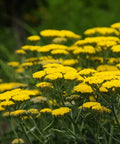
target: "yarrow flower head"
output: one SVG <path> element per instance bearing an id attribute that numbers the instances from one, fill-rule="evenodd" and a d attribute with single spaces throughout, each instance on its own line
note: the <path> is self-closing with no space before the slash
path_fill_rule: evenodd
<path id="1" fill-rule="evenodd" d="M 0 108 L 0 112 L 3 111 L 5 111 L 5 107 L 4 109 L 1 105 Z"/>
<path id="2" fill-rule="evenodd" d="M 26 53 L 24 50 L 20 49 L 19 49 L 15 51 L 17 53 L 15 54 L 20 54 L 25 55 Z"/>
<path id="3" fill-rule="evenodd" d="M 14 139 L 12 142 L 12 144 L 20 144 L 18 143 L 24 144 L 24 142 L 22 138 L 18 138 L 20 139 Z"/>
<path id="4" fill-rule="evenodd" d="M 7 90 L 10 90 L 21 87 L 26 87 L 27 85 L 22 83 L 14 82 L 11 82 L 7 83 L 1 83 L 0 86 L 0 91 L 3 92 Z"/>
<path id="5" fill-rule="evenodd" d="M 120 88 L 120 79 L 112 79 L 114 80 L 106 81 L 106 82 L 102 84 L 102 88 L 103 87 L 107 89 L 115 88 Z M 115 89 L 113 89 L 113 90 L 114 90 Z"/>
<path id="6" fill-rule="evenodd" d="M 97 34 L 105 36 L 106 35 L 119 35 L 119 32 L 113 28 L 105 27 L 98 27 L 90 29 L 89 29 L 84 32 L 85 35 L 92 35 Z"/>
<path id="7" fill-rule="evenodd" d="M 15 101 L 25 101 L 30 99 L 29 95 L 25 94 L 19 94 L 14 96 L 11 98 Z"/>
<path id="8" fill-rule="evenodd" d="M 52 43 L 59 44 L 67 42 L 67 39 L 66 38 L 58 37 L 56 39 L 55 37 L 52 41 L 54 42 Z"/>
<path id="9" fill-rule="evenodd" d="M 44 108 L 40 110 L 40 113 L 51 113 L 53 111 L 49 108 Z"/>
<path id="10" fill-rule="evenodd" d="M 119 70 L 116 66 L 110 65 L 100 65 L 97 67 L 97 71 L 100 71 L 98 72 L 103 71 L 119 71 Z"/>
<path id="11" fill-rule="evenodd" d="M 10 61 L 12 62 L 8 62 L 8 65 L 12 67 L 17 67 L 21 64 L 19 62 L 15 61 Z"/>
<path id="12" fill-rule="evenodd" d="M 101 104 L 97 102 L 88 102 L 84 103 L 81 107 L 80 105 L 79 109 L 83 108 L 84 109 L 90 109 L 100 112 L 100 113 L 105 112 L 110 112 L 111 110 L 103 106 L 101 106 Z"/>
<path id="13" fill-rule="evenodd" d="M 65 55 L 68 55 L 70 53 L 68 51 L 61 49 L 60 50 L 58 49 L 54 50 L 52 50 L 51 53 L 53 55 L 61 55 L 59 54 L 63 55 L 61 54 Z"/>
<path id="14" fill-rule="evenodd" d="M 47 101 L 47 98 L 42 96 L 39 96 L 32 98 L 30 101 L 34 103 L 38 103 Z"/>
<path id="15" fill-rule="evenodd" d="M 62 73 L 58 72 L 55 73 L 46 75 L 45 77 L 46 81 L 47 79 L 53 81 L 58 80 L 63 78 L 63 77 Z"/>
<path id="16" fill-rule="evenodd" d="M 72 110 L 70 108 L 66 107 L 60 107 L 60 108 L 53 110 L 52 113 L 53 116 L 62 116 L 70 112 Z"/>
<path id="17" fill-rule="evenodd" d="M 45 71 L 40 71 L 33 73 L 33 78 L 40 79 L 46 75 Z"/>
<path id="18" fill-rule="evenodd" d="M 111 27 L 116 29 L 120 30 L 120 22 L 119 22 L 112 24 Z"/>
<path id="19" fill-rule="evenodd" d="M 64 75 L 64 79 L 67 80 L 74 80 L 78 78 L 79 78 L 79 74 L 76 72 L 66 72 Z"/>
<path id="20" fill-rule="evenodd" d="M 40 40 L 40 36 L 36 35 L 32 35 L 34 36 L 29 36 L 27 39 L 30 41 L 39 41 Z"/>
<path id="21" fill-rule="evenodd" d="M 18 110 L 10 112 L 10 115 L 14 117 L 26 115 L 26 110 Z"/>
<path id="22" fill-rule="evenodd" d="M 88 76 L 94 73 L 96 73 L 96 70 L 92 69 L 88 68 L 90 69 L 84 69 L 79 71 L 78 74 L 82 76 Z"/>
<path id="23" fill-rule="evenodd" d="M 76 59 L 68 59 L 63 61 L 62 60 L 62 64 L 67 66 L 71 66 L 77 64 L 78 62 L 78 60 Z"/>
<path id="24" fill-rule="evenodd" d="M 42 83 L 38 83 L 36 86 L 39 88 L 53 88 L 52 83 L 46 82 L 40 82 Z"/>
<path id="25" fill-rule="evenodd" d="M 0 101 L 0 106 L 4 107 L 11 106 L 15 104 L 13 101 L 2 101 L 1 103 Z"/>
<path id="26" fill-rule="evenodd" d="M 73 91 L 80 93 L 93 93 L 93 92 L 92 88 L 88 85 L 84 83 L 81 83 L 76 86 L 74 86 Z"/>
<path id="27" fill-rule="evenodd" d="M 47 29 L 49 30 L 44 30 L 39 33 L 44 37 L 60 37 L 71 38 L 80 39 L 81 37 L 81 36 L 76 34 L 71 31 L 67 30 L 57 30 Z"/>
<path id="28" fill-rule="evenodd" d="M 25 112 L 29 115 L 30 114 L 31 115 L 35 115 L 39 114 L 39 113 L 38 109 L 32 108 L 30 109 L 29 109 Z"/>
<path id="29" fill-rule="evenodd" d="M 114 45 L 111 49 L 113 52 L 118 53 L 120 52 L 120 45 Z"/>

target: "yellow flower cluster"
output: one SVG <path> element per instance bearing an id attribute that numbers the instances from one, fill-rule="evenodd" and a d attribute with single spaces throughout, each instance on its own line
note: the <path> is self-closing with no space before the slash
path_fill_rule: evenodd
<path id="1" fill-rule="evenodd" d="M 103 71 L 118 71 L 119 70 L 116 66 L 110 65 L 100 65 L 97 67 L 97 71 L 100 71 L 98 72 Z"/>
<path id="2" fill-rule="evenodd" d="M 33 78 L 40 79 L 46 75 L 45 71 L 38 71 L 39 72 L 35 72 L 33 75 Z"/>
<path id="3" fill-rule="evenodd" d="M 73 91 L 80 93 L 93 93 L 93 91 L 91 87 L 85 83 L 82 83 L 78 84 L 76 87 L 75 85 Z"/>
<path id="4" fill-rule="evenodd" d="M 0 94 L 0 101 L 6 100 L 4 101 L 9 102 L 11 101 L 9 100 L 18 101 L 24 101 L 30 99 L 30 96 L 33 96 L 38 94 L 37 91 L 31 90 L 26 90 L 22 89 L 18 88 L 20 89 L 16 89 L 9 91 L 5 92 Z"/>
<path id="5" fill-rule="evenodd" d="M 27 114 L 35 115 L 39 114 L 39 113 L 38 109 L 33 108 L 26 111 Z"/>
<path id="6" fill-rule="evenodd" d="M 120 45 L 116 45 L 111 48 L 112 51 L 118 53 L 116 52 L 120 52 Z"/>
<path id="7" fill-rule="evenodd" d="M 26 111 L 24 110 L 18 110 L 10 112 L 10 116 L 14 116 L 12 117 L 16 116 L 15 117 L 19 116 L 23 116 L 26 115 Z"/>
<path id="8" fill-rule="evenodd" d="M 21 64 L 15 71 L 17 72 L 15 73 L 23 73 L 24 71 L 24 69 Z"/>
<path id="9" fill-rule="evenodd" d="M 15 51 L 17 55 L 18 54 L 22 54 L 25 55 L 26 53 L 24 50 L 20 49 L 19 49 Z"/>
<path id="10" fill-rule="evenodd" d="M 113 70 L 109 71 L 111 70 L 107 71 L 93 73 L 91 76 L 84 78 L 85 85 L 86 83 L 90 85 L 90 86 L 94 85 L 94 86 L 96 85 L 99 89 L 101 92 L 107 92 L 112 88 L 118 88 L 120 87 L 119 83 L 120 79 L 120 71 L 116 70 L 118 71 L 111 71 Z M 74 87 L 74 88 L 77 92 L 81 91 L 81 89 L 79 85 L 82 85 L 81 84 L 81 83 L 77 86 Z"/>
<path id="11" fill-rule="evenodd" d="M 67 80 L 77 80 L 75 79 L 80 80 L 80 77 L 82 81 L 83 79 L 79 76 L 79 74 L 73 71 L 74 72 L 70 71 L 72 72 L 69 71 L 64 74 L 64 79 Z"/>
<path id="12" fill-rule="evenodd" d="M 107 59 L 109 65 L 110 64 L 115 64 L 120 62 L 120 58 L 116 58 L 112 57 Z"/>
<path id="13" fill-rule="evenodd" d="M 14 139 L 12 142 L 12 144 L 20 144 L 18 143 L 24 144 L 24 142 L 22 138 L 18 138 L 20 139 Z"/>
<path id="14" fill-rule="evenodd" d="M 55 73 L 53 74 L 54 73 L 50 74 L 49 74 L 45 76 L 45 80 L 47 80 L 47 79 L 52 81 L 60 79 L 64 78 L 63 77 L 62 73 L 58 72 Z"/>
<path id="15" fill-rule="evenodd" d="M 67 39 L 63 37 L 57 37 L 53 39 L 53 43 L 60 44 L 68 41 L 67 40 Z"/>
<path id="16" fill-rule="evenodd" d="M 34 103 L 38 103 L 42 102 L 47 101 L 47 98 L 42 96 L 36 96 L 38 97 L 31 98 L 30 102 L 31 101 Z"/>
<path id="17" fill-rule="evenodd" d="M 95 27 L 97 28 L 92 28 L 85 31 L 84 34 L 87 35 L 93 35 L 95 34 L 104 35 L 102 36 L 107 35 L 114 35 L 112 34 L 117 35 L 119 35 L 119 32 L 113 28 L 105 27 Z"/>
<path id="18" fill-rule="evenodd" d="M 51 113 L 53 111 L 49 108 L 43 108 L 45 109 L 41 109 L 40 112 L 41 113 Z"/>
<path id="19" fill-rule="evenodd" d="M 53 30 L 47 29 L 49 30 L 44 30 L 39 33 L 44 37 L 62 37 L 71 38 L 80 39 L 81 37 L 81 36 L 76 34 L 71 31 L 67 30 L 59 30 L 61 31 L 57 30 Z"/>
<path id="20" fill-rule="evenodd" d="M 44 78 L 44 80 L 48 80 L 53 81 L 62 79 L 69 80 L 75 80 L 75 79 L 79 81 L 83 80 L 83 78 L 78 74 L 76 69 L 73 68 L 68 66 L 64 66 L 61 64 L 46 64 L 48 65 L 44 65 L 44 70 L 33 73 L 33 78 L 40 79 Z M 37 88 L 38 87 L 42 85 L 40 84 L 41 85 L 37 84 Z"/>
<path id="21" fill-rule="evenodd" d="M 68 66 L 72 66 L 78 63 L 78 60 L 76 59 L 68 59 L 64 60 L 60 63 L 62 63 L 62 65 Z"/>
<path id="22" fill-rule="evenodd" d="M 44 88 L 48 89 L 49 88 L 53 88 L 53 87 L 52 83 L 46 82 L 41 82 L 35 85 L 37 86 L 37 87 L 42 89 L 42 88 L 46 89 Z"/>
<path id="23" fill-rule="evenodd" d="M 44 53 L 42 54 L 47 53 L 51 52 L 49 53 L 53 54 L 62 54 L 60 53 L 64 54 L 68 54 L 68 50 L 67 52 L 68 48 L 68 47 L 64 45 L 56 44 L 47 44 L 49 45 L 41 46 L 36 46 L 28 45 L 22 46 L 22 49 L 26 51 L 35 51 L 39 53 Z"/>
<path id="24" fill-rule="evenodd" d="M 89 69 L 86 69 L 80 70 L 78 74 L 80 74 L 82 76 L 87 76 L 88 74 L 88 76 L 92 74 L 96 73 L 96 70 L 88 68 Z"/>
<path id="25" fill-rule="evenodd" d="M 113 88 L 120 88 L 120 76 L 119 79 L 113 79 L 104 83 L 103 83 L 102 87 L 109 89 Z M 113 90 L 114 90 L 115 89 L 113 89 Z"/>
<path id="26" fill-rule="evenodd" d="M 36 35 L 32 35 L 34 36 L 29 36 L 27 39 L 30 41 L 39 41 L 40 40 L 40 36 Z"/>
<path id="27" fill-rule="evenodd" d="M 15 61 L 10 61 L 12 62 L 8 62 L 8 65 L 12 67 L 17 67 L 21 64 L 19 62 Z"/>
<path id="28" fill-rule="evenodd" d="M 100 113 L 105 112 L 110 112 L 111 110 L 103 106 L 101 106 L 101 104 L 97 102 L 88 102 L 84 103 L 81 107 L 80 105 L 79 109 L 82 108 L 86 109 L 90 109 L 100 112 Z"/>
<path id="29" fill-rule="evenodd" d="M 110 47 L 115 46 L 117 43 L 114 41 L 101 41 L 103 42 L 98 42 L 97 45 L 99 47 L 103 47 L 101 48 L 108 49 Z"/>
<path id="30" fill-rule="evenodd" d="M 61 54 L 68 55 L 69 54 L 66 50 L 60 49 L 56 50 L 58 49 L 54 50 L 52 50 L 51 53 L 53 55 Z"/>
<path id="31" fill-rule="evenodd" d="M 62 116 L 70 112 L 72 110 L 70 108 L 66 107 L 60 107 L 60 108 L 53 110 L 52 111 L 52 115 L 55 116 Z"/>
<path id="32" fill-rule="evenodd" d="M 16 101 L 22 101 L 29 100 L 30 99 L 29 95 L 23 94 L 22 95 L 20 94 L 17 95 L 12 97 L 13 100 Z"/>
<path id="33" fill-rule="evenodd" d="M 90 54 L 95 54 L 95 48 L 93 46 L 87 45 L 85 46 L 76 48 L 73 50 L 73 54 L 76 54 L 74 55 L 83 53 Z"/>
<path id="34" fill-rule="evenodd" d="M 4 107 L 11 106 L 15 104 L 13 101 L 7 100 L 8 101 L 4 101 L 0 102 L 0 107 Z"/>
<path id="35" fill-rule="evenodd" d="M 120 30 L 120 22 L 119 22 L 112 24 L 111 27 L 116 29 Z"/>
<path id="36" fill-rule="evenodd" d="M 30 108 L 32 109 L 25 110 L 21 109 L 9 112 L 4 112 L 3 115 L 5 117 L 9 116 L 16 117 L 23 116 L 25 118 L 26 117 L 27 118 L 31 117 L 29 118 L 32 118 L 32 116 L 36 116 L 40 114 L 39 110 L 34 108 Z"/>
<path id="37" fill-rule="evenodd" d="M 112 36 L 106 36 L 108 37 L 102 36 L 99 36 L 95 37 L 87 37 L 83 40 L 77 40 L 79 41 L 75 42 L 75 45 L 79 46 L 90 45 L 88 44 L 93 44 L 97 45 L 99 43 L 103 43 L 108 42 L 108 43 L 112 42 L 115 43 L 119 43 L 119 41 L 120 41 L 118 37 Z"/>
<path id="38" fill-rule="evenodd" d="M 7 83 L 1 83 L 0 86 L 0 91 L 2 92 L 13 89 L 21 87 L 26 87 L 27 85 L 22 83 L 14 82 L 9 82 Z"/>

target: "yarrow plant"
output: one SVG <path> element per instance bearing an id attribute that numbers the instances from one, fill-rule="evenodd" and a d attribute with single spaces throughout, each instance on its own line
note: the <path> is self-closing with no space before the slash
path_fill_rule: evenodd
<path id="1" fill-rule="evenodd" d="M 0 82 L 0 106 L 1 122 L 3 124 L 9 125 L 7 131 L 3 133 L 0 139 L 1 143 L 6 142 L 4 143 L 20 144 L 24 143 L 35 144 L 75 144 L 79 143 L 86 144 L 111 144 L 113 143 L 120 144 L 120 135 L 119 131 L 120 127 L 120 56 L 120 23 L 116 23 L 108 27 L 98 27 L 89 29 L 84 32 L 84 39 L 83 37 L 68 30 L 53 30 L 51 29 L 40 31 L 40 35 L 32 35 L 27 38 L 27 44 L 23 46 L 15 52 L 19 59 L 19 60 L 8 62 L 8 66 L 13 69 L 17 76 L 17 83 L 14 79 L 10 82 L 5 82 L 1 75 Z M 4 138 L 5 135 L 8 138 Z"/>

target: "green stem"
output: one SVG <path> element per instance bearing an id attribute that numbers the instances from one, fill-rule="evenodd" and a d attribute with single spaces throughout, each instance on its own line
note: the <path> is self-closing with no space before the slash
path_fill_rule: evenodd
<path id="1" fill-rule="evenodd" d="M 79 137 L 80 136 L 76 135 L 75 128 L 74 124 L 72 122 L 73 129 L 72 130 L 68 128 L 68 124 L 67 126 L 64 120 L 62 122 L 66 130 L 66 132 L 67 132 L 73 136 L 76 140 L 75 144 L 76 143 L 80 143 L 82 141 L 83 143 L 83 140 L 85 144 L 87 144 L 87 143 L 83 136 Z M 81 133 L 79 132 L 78 132 L 79 134 Z"/>
<path id="2" fill-rule="evenodd" d="M 112 111 L 114 115 L 116 121 L 119 127 L 120 127 L 120 125 L 116 112 L 114 104 L 112 104 Z"/>
<path id="3" fill-rule="evenodd" d="M 53 109 L 52 104 L 50 104 L 49 99 L 47 101 L 50 109 Z"/>
<path id="4" fill-rule="evenodd" d="M 69 118 L 72 122 L 76 128 L 76 129 L 80 134 L 80 131 L 77 125 L 74 120 L 73 120 L 71 116 L 68 116 Z"/>
<path id="5" fill-rule="evenodd" d="M 44 132 L 50 128 L 54 123 L 54 119 L 48 126 L 43 129 L 43 133 Z"/>
<path id="6" fill-rule="evenodd" d="M 100 126 L 100 125 L 101 120 L 100 122 L 101 118 L 97 120 L 96 123 L 98 122 L 98 124 L 96 125 L 98 125 L 95 136 L 96 140 L 96 143 L 99 144 L 100 143 L 99 138 Z"/>
<path id="7" fill-rule="evenodd" d="M 28 135 L 27 134 L 26 128 L 25 128 L 23 123 L 21 121 L 20 124 L 24 132 L 27 139 L 29 143 L 29 144 L 33 144 L 32 143 Z"/>
<path id="8" fill-rule="evenodd" d="M 13 120 L 10 116 L 11 125 L 13 132 L 17 139 L 19 139 L 19 138 L 16 131 L 14 125 L 13 124 Z"/>
<path id="9" fill-rule="evenodd" d="M 76 144 L 78 142 L 79 144 L 81 140 L 80 139 L 76 134 L 67 127 L 66 130 L 76 138 Z M 83 140 L 82 139 L 82 141 L 83 141 Z M 84 142 L 85 142 L 85 141 L 84 140 Z"/>
<path id="10" fill-rule="evenodd" d="M 27 127 L 28 131 L 37 139 L 39 140 L 41 144 L 44 144 L 44 142 L 35 134 Z"/>
<path id="11" fill-rule="evenodd" d="M 105 132 L 111 137 L 112 137 L 112 139 L 118 142 L 119 144 L 120 142 L 120 141 L 114 137 L 112 136 L 114 135 L 110 135 L 112 134 L 108 132 L 101 123 L 99 123 L 101 127 L 104 131 Z M 96 120 L 96 121 L 98 120 L 94 117 Z"/>
<path id="12" fill-rule="evenodd" d="M 78 120 L 80 116 L 82 109 L 80 109 L 76 118 L 75 122 L 77 123 Z"/>
<path id="13" fill-rule="evenodd" d="M 73 123 L 71 123 L 72 130 L 75 135 L 76 131 L 75 133 L 75 127 Z M 71 112 L 71 117 L 73 120 L 73 114 Z"/>
<path id="14" fill-rule="evenodd" d="M 100 96 L 101 99 L 110 107 L 112 106 L 107 102 L 108 101 L 104 98 L 103 97 L 98 91 L 100 90 L 95 90 L 92 86 L 93 91 L 99 96 Z"/>
<path id="15" fill-rule="evenodd" d="M 57 91 L 57 93 L 59 97 L 61 100 L 63 106 L 65 106 L 64 101 L 62 88 L 62 84 L 61 87 L 58 82 L 55 82 L 55 87 Z"/>
<path id="16" fill-rule="evenodd" d="M 34 119 L 32 117 L 33 124 L 34 122 L 35 127 L 38 132 L 42 137 L 44 140 L 45 138 L 45 137 L 42 133 L 42 131 L 41 133 Z"/>
<path id="17" fill-rule="evenodd" d="M 109 140 L 109 144 L 112 144 L 112 139 L 114 128 L 112 124 L 111 126 L 110 135 Z"/>
<path id="18" fill-rule="evenodd" d="M 104 125 L 103 127 L 101 123 L 101 125 L 102 129 L 110 136 L 112 137 L 112 139 L 119 143 L 120 143 L 120 141 L 114 137 L 104 128 Z"/>

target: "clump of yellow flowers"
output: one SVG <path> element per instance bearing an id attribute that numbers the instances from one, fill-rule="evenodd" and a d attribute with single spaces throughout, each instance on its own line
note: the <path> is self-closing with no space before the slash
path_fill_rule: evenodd
<path id="1" fill-rule="evenodd" d="M 16 51 L 16 55 L 18 56 L 19 60 L 8 62 L 8 66 L 14 70 L 18 78 L 7 82 L 0 76 L 0 114 L 5 123 L 11 124 L 10 130 L 14 132 L 11 136 L 12 144 L 33 143 L 39 143 L 44 144 L 51 143 L 65 143 L 69 144 L 74 143 L 81 143 L 85 144 L 90 143 L 112 143 L 120 143 L 119 137 L 120 119 L 120 53 L 120 22 L 112 24 L 110 27 L 98 27 L 89 29 L 84 32 L 84 38 L 80 35 L 68 30 L 57 30 L 49 29 L 40 31 L 40 35 L 32 35 L 27 38 L 29 45 L 26 44 Z M 44 39 L 49 42 L 41 41 Z M 8 132 L 7 137 L 11 132 Z"/>

